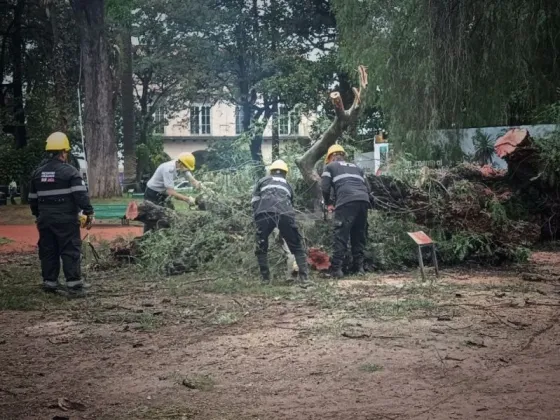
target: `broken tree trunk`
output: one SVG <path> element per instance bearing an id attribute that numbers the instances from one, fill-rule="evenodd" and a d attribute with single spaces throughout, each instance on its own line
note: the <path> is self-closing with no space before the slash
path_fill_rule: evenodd
<path id="1" fill-rule="evenodd" d="M 361 65 L 357 68 L 360 76 L 360 89 L 353 88 L 354 94 L 354 101 L 350 109 L 346 110 L 341 96 L 339 92 L 331 92 L 330 97 L 333 103 L 336 114 L 335 118 L 329 127 L 323 134 L 320 139 L 311 146 L 302 157 L 296 160 L 296 164 L 309 187 L 313 189 L 315 199 L 314 208 L 317 212 L 320 207 L 321 196 L 320 187 L 320 177 L 315 168 L 317 161 L 327 153 L 329 147 L 333 145 L 341 136 L 348 125 L 355 121 L 359 113 L 361 101 L 361 94 L 367 87 L 367 68 Z"/>
<path id="2" fill-rule="evenodd" d="M 508 174 L 512 180 L 520 184 L 521 188 L 525 188 L 532 182 L 537 180 L 539 176 L 541 164 L 539 153 L 532 140 L 527 129 L 511 129 L 496 141 L 495 148 L 497 155 L 505 160 L 508 165 Z"/>
<path id="3" fill-rule="evenodd" d="M 160 206 L 148 201 L 144 201 L 139 203 L 133 201 L 129 203 L 126 213 L 126 219 L 141 222 L 150 230 L 156 230 L 164 228 L 169 228 L 177 217 L 177 215 L 173 210 Z"/>

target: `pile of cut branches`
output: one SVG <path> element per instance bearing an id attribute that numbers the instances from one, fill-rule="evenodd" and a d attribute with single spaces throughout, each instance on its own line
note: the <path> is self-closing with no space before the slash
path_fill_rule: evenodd
<path id="1" fill-rule="evenodd" d="M 538 169 L 524 168 L 524 174 L 530 174 L 533 181 L 523 182 L 515 168 L 515 152 L 503 157 L 510 160 L 509 172 L 464 164 L 446 171 L 436 171 L 423 168 L 405 176 L 396 171 L 393 176 L 368 176 L 375 197 L 374 208 L 369 217 L 367 259 L 370 268 L 397 269 L 416 266 L 417 262 L 414 245 L 406 233 L 422 229 L 436 240 L 439 259 L 445 266 L 470 261 L 492 264 L 508 261 L 523 261 L 528 257 L 530 246 L 557 233 L 558 217 L 553 215 L 559 200 L 553 196 L 548 174 L 544 183 Z M 254 179 L 250 169 L 236 172 L 234 179 L 215 183 L 215 190 L 204 192 L 199 201 L 200 207 L 206 209 L 179 213 L 159 208 L 148 203 L 140 203 L 136 219 L 157 227 L 154 231 L 138 239 L 128 252 L 150 271 L 170 274 L 188 271 L 206 271 L 230 273 L 258 273 L 255 255 L 255 235 L 250 202 Z M 308 248 L 317 248 L 331 253 L 331 224 L 315 214 L 301 212 L 297 218 Z M 287 255 L 280 245 L 281 239 L 271 241 L 269 257 L 272 269 L 278 274 L 285 273 Z M 538 149 L 532 141 L 525 139 L 523 144 Z M 527 149 L 523 156 L 527 162 Z"/>

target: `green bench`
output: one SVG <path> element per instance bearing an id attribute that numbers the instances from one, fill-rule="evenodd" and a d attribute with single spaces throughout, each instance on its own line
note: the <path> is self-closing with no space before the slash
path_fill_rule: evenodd
<path id="1" fill-rule="evenodd" d="M 129 221 L 126 217 L 127 204 L 98 204 L 94 206 L 95 218 L 99 220 L 120 219 L 122 225 L 129 225 Z"/>

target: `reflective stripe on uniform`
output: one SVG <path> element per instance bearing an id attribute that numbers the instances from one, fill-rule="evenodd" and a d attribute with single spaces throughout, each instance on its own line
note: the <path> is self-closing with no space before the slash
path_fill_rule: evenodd
<path id="1" fill-rule="evenodd" d="M 346 178 L 354 178 L 359 179 L 364 182 L 365 182 L 363 177 L 361 175 L 353 174 L 343 174 L 336 176 L 335 176 L 332 181 L 336 183 L 339 180 Z"/>
<path id="2" fill-rule="evenodd" d="M 257 196 L 254 196 L 251 201 L 251 203 L 253 203 L 259 201 L 261 198 Z"/>
<path id="3" fill-rule="evenodd" d="M 28 195 L 28 199 L 36 199 L 38 197 L 37 193 L 29 193 Z"/>
<path id="4" fill-rule="evenodd" d="M 66 284 L 68 288 L 74 288 L 83 286 L 83 281 L 81 280 L 76 280 L 72 281 L 67 281 Z"/>
<path id="5" fill-rule="evenodd" d="M 321 177 L 332 177 L 331 173 L 327 171 L 326 171 L 322 173 Z"/>
<path id="6" fill-rule="evenodd" d="M 56 189 L 43 191 L 39 191 L 37 192 L 37 196 L 42 197 L 46 196 L 65 195 L 72 194 L 73 192 L 86 191 L 88 191 L 86 187 L 82 185 L 83 186 L 74 186 L 70 188 Z"/>
<path id="7" fill-rule="evenodd" d="M 275 189 L 279 189 L 285 191 L 291 198 L 291 194 L 288 188 L 285 187 L 280 185 L 268 185 L 262 188 L 261 187 L 261 191 L 264 191 L 271 188 Z"/>
<path id="8" fill-rule="evenodd" d="M 286 179 L 285 179 L 281 177 L 275 177 L 273 176 L 272 178 L 273 180 L 281 182 L 287 184 L 287 183 Z"/>

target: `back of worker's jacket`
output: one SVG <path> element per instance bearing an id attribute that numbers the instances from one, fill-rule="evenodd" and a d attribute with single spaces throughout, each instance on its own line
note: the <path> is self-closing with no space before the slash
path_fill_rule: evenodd
<path id="1" fill-rule="evenodd" d="M 252 200 L 254 215 L 265 213 L 271 213 L 282 214 L 291 216 L 295 216 L 295 212 L 293 206 L 293 190 L 286 180 L 280 176 L 266 176 L 258 181 L 255 187 Z"/>
<path id="2" fill-rule="evenodd" d="M 369 202 L 370 198 L 369 194 L 370 190 L 369 184 L 362 170 L 355 164 L 343 161 L 335 161 L 328 164 L 324 169 L 321 179 L 321 186 L 325 204 L 330 204 L 330 197 L 331 187 L 334 188 L 336 208 L 351 202 L 360 201 Z"/>
<path id="3" fill-rule="evenodd" d="M 57 159 L 51 159 L 45 164 L 41 166 L 34 172 L 30 183 L 29 202 L 32 212 L 38 219 L 38 223 L 72 223 L 78 221 L 78 213 L 82 210 L 85 215 L 93 214 L 93 208 L 90 203 L 86 187 L 79 172 L 72 166 Z"/>

